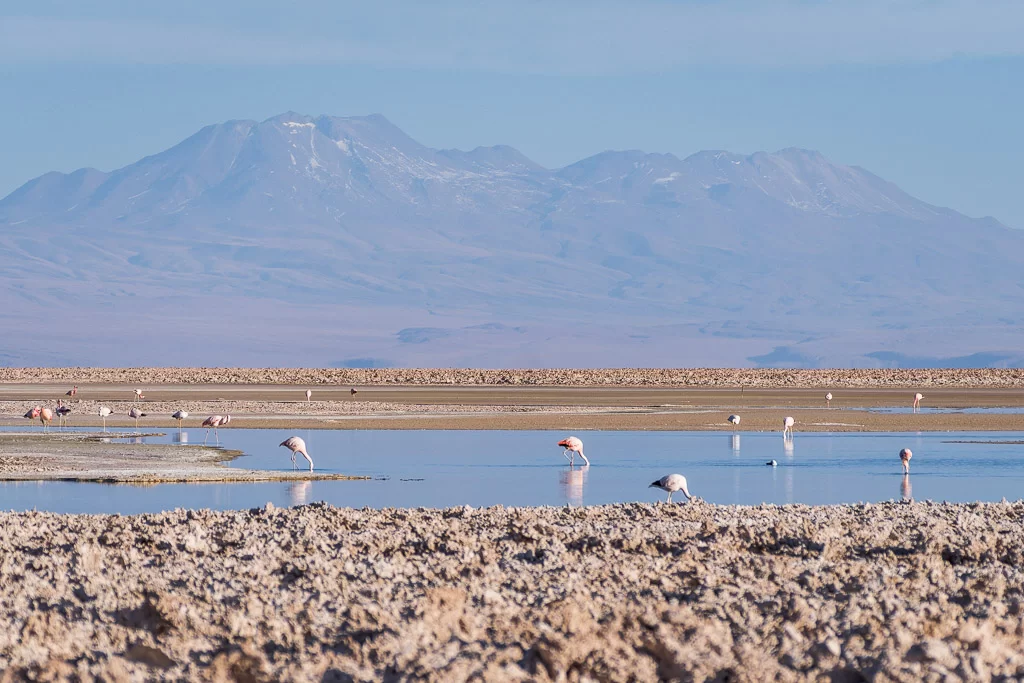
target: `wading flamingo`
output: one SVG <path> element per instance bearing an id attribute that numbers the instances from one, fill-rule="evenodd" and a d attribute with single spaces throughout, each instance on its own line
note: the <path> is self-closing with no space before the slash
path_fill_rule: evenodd
<path id="1" fill-rule="evenodd" d="M 49 408 L 42 408 L 39 417 L 43 426 L 44 431 L 48 431 L 49 424 L 51 423 L 54 417 L 54 412 Z"/>
<path id="2" fill-rule="evenodd" d="M 913 408 L 914 412 L 918 412 L 920 405 L 920 401 L 925 397 L 920 393 L 916 393 L 914 397 Z"/>
<path id="3" fill-rule="evenodd" d="M 563 455 L 570 461 L 571 466 L 574 462 L 575 454 L 578 453 L 587 465 L 590 465 L 589 461 L 583 451 L 583 442 L 578 437 L 570 436 L 558 442 L 558 445 L 564 447 Z"/>
<path id="4" fill-rule="evenodd" d="M 181 429 L 183 420 L 188 418 L 189 414 L 187 411 L 179 410 L 172 414 L 172 418 L 176 420 L 178 424 L 179 432 Z"/>
<path id="5" fill-rule="evenodd" d="M 301 437 L 294 436 L 285 440 L 279 445 L 288 448 L 291 452 L 291 459 L 293 464 L 293 468 L 296 467 L 296 453 L 300 453 L 309 463 L 309 470 L 313 472 L 313 462 L 307 451 L 305 442 Z"/>
<path id="6" fill-rule="evenodd" d="M 218 428 L 227 425 L 231 419 L 230 415 L 223 416 L 219 415 L 215 415 L 207 418 L 202 424 L 202 426 L 207 428 L 206 436 L 204 439 L 204 446 L 207 442 L 210 429 L 214 430 L 217 441 L 219 444 L 219 437 Z"/>
<path id="7" fill-rule="evenodd" d="M 138 430 L 138 422 L 139 418 L 147 416 L 147 414 L 142 412 L 138 407 L 132 407 L 128 414 L 129 417 L 134 418 L 135 422 L 136 430 Z"/>
<path id="8" fill-rule="evenodd" d="M 734 425 L 739 425 L 741 420 L 740 416 L 736 414 L 731 414 L 727 419 L 728 422 Z"/>
<path id="9" fill-rule="evenodd" d="M 112 411 L 109 407 L 103 406 L 99 406 L 98 411 L 98 416 L 102 417 L 103 423 L 103 431 L 106 432 L 106 428 L 105 421 L 108 416 L 111 415 Z"/>
<path id="10" fill-rule="evenodd" d="M 830 408 L 830 404 L 833 397 L 832 393 L 828 392 L 825 396 L 826 401 L 827 405 L 827 408 Z"/>
<path id="11" fill-rule="evenodd" d="M 71 413 L 72 409 L 64 404 L 62 400 L 58 400 L 58 404 L 55 412 L 57 415 L 60 427 L 62 428 L 66 425 L 68 417 Z"/>
<path id="12" fill-rule="evenodd" d="M 903 448 L 899 453 L 899 455 L 903 468 L 905 474 L 909 474 L 910 468 L 909 464 L 913 454 L 911 450 L 907 448 Z"/>
<path id="13" fill-rule="evenodd" d="M 668 498 L 667 502 L 671 503 L 672 494 L 681 490 L 688 500 L 692 498 L 688 491 L 686 478 L 680 474 L 671 474 L 651 483 L 649 487 L 659 488 L 668 492 Z"/>
<path id="14" fill-rule="evenodd" d="M 787 435 L 792 437 L 792 429 L 795 423 L 794 417 L 788 416 L 784 418 L 784 426 L 783 433 L 784 439 Z"/>

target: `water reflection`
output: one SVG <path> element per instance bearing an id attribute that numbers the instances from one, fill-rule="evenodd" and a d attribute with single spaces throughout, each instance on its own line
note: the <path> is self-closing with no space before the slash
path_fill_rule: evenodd
<path id="1" fill-rule="evenodd" d="M 299 481 L 291 483 L 288 487 L 288 494 L 291 506 L 295 506 L 304 505 L 308 500 L 312 485 L 312 481 Z"/>
<path id="2" fill-rule="evenodd" d="M 912 486 L 909 474 L 904 474 L 901 482 L 900 489 L 902 500 L 909 502 L 913 500 Z"/>
<path id="3" fill-rule="evenodd" d="M 791 457 L 794 455 L 794 443 L 792 439 L 785 439 L 783 445 L 784 451 L 784 455 Z"/>
<path id="4" fill-rule="evenodd" d="M 172 443 L 185 444 L 189 443 L 189 435 L 187 431 L 183 432 L 179 431 L 178 433 L 172 435 Z"/>
<path id="5" fill-rule="evenodd" d="M 731 449 L 734 455 L 739 455 L 741 444 L 741 439 L 739 434 L 733 434 L 730 439 L 730 443 Z"/>
<path id="6" fill-rule="evenodd" d="M 585 465 L 577 469 L 572 466 L 567 470 L 560 472 L 560 482 L 564 498 L 569 505 L 582 505 L 587 474 L 589 466 Z"/>

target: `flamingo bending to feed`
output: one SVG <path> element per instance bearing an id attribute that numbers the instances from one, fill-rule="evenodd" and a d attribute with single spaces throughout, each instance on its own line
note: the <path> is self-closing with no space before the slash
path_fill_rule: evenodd
<path id="1" fill-rule="evenodd" d="M 312 392 L 308 388 L 305 392 L 305 396 L 308 404 L 309 401 L 310 403 Z"/>
<path id="2" fill-rule="evenodd" d="M 135 422 L 136 430 L 138 429 L 138 422 L 139 418 L 147 416 L 147 414 L 142 412 L 139 408 L 133 406 L 128 413 L 129 417 L 134 418 Z"/>
<path id="3" fill-rule="evenodd" d="M 103 406 L 98 407 L 98 416 L 102 417 L 103 423 L 103 431 L 106 432 L 106 428 L 105 421 L 108 416 L 111 415 L 112 411 L 109 407 Z"/>
<path id="4" fill-rule="evenodd" d="M 784 418 L 784 426 L 783 433 L 784 439 L 788 434 L 791 438 L 793 432 L 792 431 L 795 421 L 793 417 L 789 416 Z"/>
<path id="5" fill-rule="evenodd" d="M 584 455 L 583 448 L 583 444 L 582 440 L 574 436 L 570 436 L 558 442 L 558 445 L 564 447 L 563 455 L 570 461 L 570 465 L 574 464 L 575 455 L 577 452 L 587 465 L 590 465 L 588 458 Z"/>
<path id="6" fill-rule="evenodd" d="M 291 452 L 291 458 L 294 469 L 296 466 L 296 453 L 300 453 L 309 463 L 309 470 L 313 472 L 313 462 L 307 451 L 305 442 L 302 438 L 294 436 L 285 440 L 279 445 L 288 448 Z"/>
<path id="7" fill-rule="evenodd" d="M 903 468 L 905 474 L 909 474 L 910 468 L 909 464 L 913 454 L 911 450 L 907 448 L 903 448 L 899 453 L 899 455 Z"/>
<path id="8" fill-rule="evenodd" d="M 920 408 L 920 401 L 925 397 L 921 393 L 917 392 L 919 393 L 915 393 L 913 404 L 913 408 L 915 412 Z"/>
<path id="9" fill-rule="evenodd" d="M 210 429 L 213 429 L 215 433 L 215 437 L 219 444 L 219 435 L 218 428 L 227 425 L 231 419 L 230 415 L 223 416 L 219 415 L 215 415 L 207 418 L 202 424 L 202 426 L 207 428 L 206 436 L 204 439 L 204 446 L 207 442 Z"/>
<path id="10" fill-rule="evenodd" d="M 179 410 L 174 412 L 171 417 L 177 421 L 179 431 L 181 430 L 182 422 L 185 419 L 190 415 L 187 411 Z"/>
<path id="11" fill-rule="evenodd" d="M 734 425 L 739 425 L 741 420 L 740 416 L 736 414 L 731 414 L 727 419 L 728 422 Z"/>
<path id="12" fill-rule="evenodd" d="M 828 392 L 825 396 L 827 405 L 827 408 L 830 408 L 830 403 L 833 397 L 832 393 Z"/>
<path id="13" fill-rule="evenodd" d="M 135 389 L 134 392 L 134 400 L 135 402 L 140 401 L 144 399 L 143 390 L 141 389 Z"/>
<path id="14" fill-rule="evenodd" d="M 651 483 L 649 487 L 659 488 L 668 492 L 668 498 L 667 502 L 671 504 L 672 494 L 681 490 L 688 500 L 692 498 L 688 491 L 686 479 L 682 474 L 669 474 Z"/>

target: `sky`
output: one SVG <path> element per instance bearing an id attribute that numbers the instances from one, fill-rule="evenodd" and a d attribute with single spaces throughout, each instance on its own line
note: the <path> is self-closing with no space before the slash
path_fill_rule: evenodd
<path id="1" fill-rule="evenodd" d="M 928 202 L 1024 229 L 1024 125 L 1024 3 L 1019 0 L 729 0 L 612 2 L 608 0 L 352 2 L 313 0 L 301 3 L 180 0 L 160 5 L 126 0 L 4 0 L 0 16 L 0 197 L 39 174 L 89 166 L 109 171 L 172 146 L 205 125 L 231 119 L 264 119 L 285 111 L 339 116 L 381 113 L 420 142 L 433 147 L 470 149 L 479 145 L 510 144 L 543 166 L 560 167 L 607 149 L 639 149 L 685 156 L 709 148 L 749 154 L 792 146 L 816 149 L 837 163 L 862 166 Z"/>

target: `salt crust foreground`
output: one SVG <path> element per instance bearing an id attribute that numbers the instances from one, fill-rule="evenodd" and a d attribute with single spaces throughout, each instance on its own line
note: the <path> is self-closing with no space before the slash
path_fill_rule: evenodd
<path id="1" fill-rule="evenodd" d="M 683 505 L 632 504 L 584 508 L 514 508 L 360 511 L 315 505 L 288 510 L 265 508 L 239 512 L 181 511 L 134 516 L 0 513 L 0 659 L 4 679 L 80 680 L 355 681 L 418 679 L 438 681 L 678 680 L 785 681 L 1019 680 L 1024 670 L 1024 504 L 888 504 L 824 507 L 717 507 L 697 502 Z"/>
<path id="2" fill-rule="evenodd" d="M 636 386 L 693 387 L 738 386 L 770 388 L 802 387 L 1024 387 L 1024 369 L 916 369 L 896 370 L 874 369 L 832 369 L 810 370 L 782 369 L 716 369 L 712 368 L 680 369 L 518 369 L 492 370 L 466 369 L 434 369 L 198 368 L 0 368 L 0 383 L 61 382 L 147 384 L 331 384 L 363 386 L 368 385 L 609 386 Z"/>

